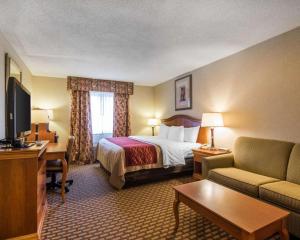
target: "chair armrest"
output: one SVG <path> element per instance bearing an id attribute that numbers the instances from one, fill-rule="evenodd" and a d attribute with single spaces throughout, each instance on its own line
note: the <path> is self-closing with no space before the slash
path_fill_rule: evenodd
<path id="1" fill-rule="evenodd" d="M 208 172 L 212 169 L 217 168 L 221 168 L 232 167 L 234 163 L 234 158 L 232 153 L 228 154 L 220 155 L 217 156 L 205 157 L 202 159 L 202 176 L 203 178 L 207 178 L 208 176 Z"/>

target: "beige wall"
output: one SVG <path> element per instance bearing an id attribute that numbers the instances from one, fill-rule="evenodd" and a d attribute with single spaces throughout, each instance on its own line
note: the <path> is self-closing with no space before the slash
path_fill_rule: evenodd
<path id="1" fill-rule="evenodd" d="M 4 138 L 5 136 L 5 89 L 5 53 L 8 53 L 10 57 L 14 59 L 21 69 L 23 77 L 23 83 L 26 88 L 30 91 L 31 91 L 31 77 L 32 79 L 31 73 L 27 67 L 25 65 L 13 48 L 0 32 L 0 139 Z"/>
<path id="2" fill-rule="evenodd" d="M 32 106 L 36 108 L 49 109 L 53 109 L 53 120 L 50 121 L 49 126 L 50 130 L 55 130 L 59 137 L 59 142 L 66 142 L 68 138 L 70 131 L 70 106 L 71 102 L 69 90 L 68 92 L 67 87 L 67 79 L 63 78 L 43 77 L 37 76 L 33 76 L 32 81 Z"/>
<path id="3" fill-rule="evenodd" d="M 242 135 L 280 139 L 300 142 L 298 131 L 300 127 L 300 57 L 300 27 L 294 30 L 274 38 L 238 53 L 193 71 L 193 109 L 184 111 L 174 111 L 174 79 L 152 88 L 140 86 L 135 86 L 135 93 L 130 99 L 132 135 L 151 135 L 151 128 L 147 126 L 147 119 L 155 113 L 156 117 L 164 118 L 176 114 L 187 114 L 197 117 L 201 117 L 202 112 L 218 111 L 225 112 L 224 117 L 226 128 L 216 129 L 216 144 L 220 146 L 231 147 L 236 137 Z M 66 78 L 33 77 L 31 82 L 31 73 L 22 62 L 12 48 L 0 33 L 0 52 L 3 56 L 0 60 L 0 79 L 1 89 L 4 89 L 4 52 L 8 52 L 17 62 L 21 66 L 25 85 L 32 92 L 32 106 L 37 107 L 54 109 L 54 120 L 50 123 L 50 128 L 57 131 L 60 137 L 60 141 L 65 141 L 69 133 L 70 99 L 69 93 L 66 89 Z M 0 106 L 0 137 L 4 137 L 4 90 L 0 94 L 1 99 Z"/>
<path id="4" fill-rule="evenodd" d="M 152 87 L 140 86 L 135 86 L 134 89 L 134 95 L 130 96 L 130 111 L 132 135 L 151 135 L 152 133 L 151 127 L 147 126 L 147 119 L 149 118 L 153 118 L 154 116 L 154 90 Z"/>
<path id="5" fill-rule="evenodd" d="M 217 129 L 216 134 L 216 144 L 220 146 L 231 147 L 236 137 L 242 135 L 258 137 L 279 139 L 300 142 L 300 56 L 300 28 L 293 30 L 223 59 L 198 69 L 192 72 L 193 80 L 193 109 L 184 111 L 174 111 L 174 79 L 154 87 L 154 94 L 156 115 L 159 117 L 168 117 L 175 114 L 187 114 L 197 117 L 201 117 L 202 112 L 226 112 L 224 115 L 224 121 L 227 128 Z"/>
<path id="6" fill-rule="evenodd" d="M 54 118 L 49 125 L 50 130 L 54 130 L 58 132 L 60 142 L 64 142 L 67 140 L 70 130 L 70 106 L 71 104 L 70 93 L 67 89 L 67 80 L 64 78 L 58 78 L 34 76 L 32 80 L 32 106 L 34 107 L 46 109 L 53 109 Z M 153 116 L 154 109 L 153 88 L 149 87 L 135 86 L 134 91 L 134 95 L 130 96 L 130 104 L 132 135 L 151 135 L 151 128 L 146 125 L 146 119 Z"/>

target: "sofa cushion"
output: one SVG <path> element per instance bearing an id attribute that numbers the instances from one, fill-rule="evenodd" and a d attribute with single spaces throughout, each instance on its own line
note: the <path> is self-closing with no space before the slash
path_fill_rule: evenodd
<path id="1" fill-rule="evenodd" d="M 214 169 L 209 172 L 208 179 L 209 179 L 222 185 L 224 185 L 237 190 L 244 193 L 257 197 L 259 196 L 259 185 L 261 185 L 267 183 L 279 181 L 278 179 L 272 178 L 246 171 L 235 168 L 216 168 L 218 169 Z"/>
<path id="2" fill-rule="evenodd" d="M 261 139 L 246 137 L 241 137 L 237 139 L 234 148 L 234 166 L 237 168 L 263 175 L 283 180 L 286 180 L 286 175 L 288 162 L 294 143 L 274 140 Z"/>
<path id="3" fill-rule="evenodd" d="M 285 181 L 280 181 L 278 182 L 270 183 L 260 186 L 259 191 L 260 198 L 278 205 L 295 212 L 300 213 L 300 185 Z"/>
<path id="4" fill-rule="evenodd" d="M 287 177 L 286 180 L 293 183 L 300 184 L 300 144 L 296 144 L 293 148 L 292 152 L 291 153 L 288 165 L 287 173 Z"/>

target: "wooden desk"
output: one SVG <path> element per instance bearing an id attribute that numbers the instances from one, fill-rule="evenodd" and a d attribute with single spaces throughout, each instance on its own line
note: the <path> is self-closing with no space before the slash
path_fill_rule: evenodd
<path id="1" fill-rule="evenodd" d="M 49 143 L 47 146 L 45 158 L 47 160 L 64 159 L 65 159 L 65 154 L 67 151 L 66 144 L 62 143 Z"/>
<path id="2" fill-rule="evenodd" d="M 46 190 L 46 162 L 44 159 L 48 141 L 43 141 L 41 146 L 34 146 L 29 148 L 19 149 L 0 149 L 0 239 L 12 238 L 22 236 L 22 239 L 38 239 L 42 228 L 44 216 L 45 216 L 47 207 Z"/>
<path id="3" fill-rule="evenodd" d="M 42 141 L 42 146 L 33 146 L 29 148 L 19 149 L 0 149 L 0 239 L 14 238 L 19 239 L 39 239 L 47 209 L 46 186 L 46 161 L 49 160 L 61 159 L 63 166 L 63 181 L 65 182 L 67 174 L 67 163 L 65 158 L 66 148 L 66 144 L 54 143 L 49 143 L 49 141 Z M 64 201 L 64 187 L 62 187 L 62 195 Z"/>
<path id="4" fill-rule="evenodd" d="M 65 185 L 67 177 L 67 173 L 68 169 L 67 162 L 65 158 L 65 155 L 67 151 L 66 144 L 62 143 L 49 143 L 47 146 L 46 152 L 44 156 L 44 159 L 48 161 L 49 160 L 55 160 L 60 159 L 62 162 L 63 169 L 62 174 L 62 189 L 61 187 L 62 199 L 64 203 L 65 201 Z"/>
<path id="5" fill-rule="evenodd" d="M 280 233 L 282 240 L 288 240 L 289 237 L 286 226 L 286 222 L 289 212 L 261 201 L 207 180 L 204 180 L 175 186 L 175 199 L 173 207 L 176 221 L 175 230 L 178 228 L 179 222 L 179 203 L 182 202 L 191 208 L 226 231 L 237 239 L 248 240 L 260 240 L 268 238 L 277 232 Z"/>

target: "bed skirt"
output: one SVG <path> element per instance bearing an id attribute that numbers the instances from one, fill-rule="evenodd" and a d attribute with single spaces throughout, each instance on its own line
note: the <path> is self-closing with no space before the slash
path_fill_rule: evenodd
<path id="1" fill-rule="evenodd" d="M 145 169 L 137 171 L 125 173 L 125 183 L 124 188 L 141 184 L 151 182 L 159 181 L 185 175 L 189 175 L 192 176 L 193 168 L 193 158 L 186 158 L 185 160 L 186 164 L 181 166 L 177 166 L 166 168 L 161 168 Z M 110 172 L 103 167 L 100 161 L 99 160 L 100 166 L 109 176 Z"/>

